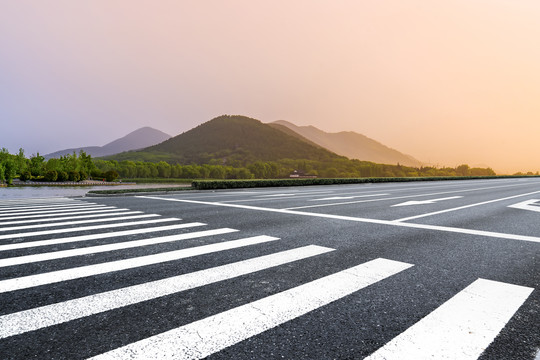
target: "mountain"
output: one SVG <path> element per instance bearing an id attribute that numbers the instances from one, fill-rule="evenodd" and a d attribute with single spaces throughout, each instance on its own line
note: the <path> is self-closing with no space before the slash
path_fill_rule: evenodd
<path id="1" fill-rule="evenodd" d="M 115 140 L 103 146 L 92 146 L 62 150 L 51 153 L 44 156 L 47 159 L 60 157 L 74 152 L 78 154 L 81 149 L 93 157 L 100 157 L 143 148 L 160 143 L 171 138 L 171 136 L 154 128 L 148 127 L 142 127 L 121 138 Z"/>
<path id="2" fill-rule="evenodd" d="M 323 148 L 308 143 L 274 128 L 255 119 L 237 115 L 223 115 L 202 124 L 186 132 L 176 136 L 161 143 L 138 151 L 132 151 L 107 157 L 116 160 L 136 160 L 177 162 L 183 164 L 188 164 L 192 163 L 201 164 L 209 163 L 231 165 L 243 165 L 258 161 L 274 161 L 282 159 L 300 159 L 324 161 L 343 158 Z"/>
<path id="3" fill-rule="evenodd" d="M 388 147 L 376 141 L 361 134 L 353 132 L 348 132 L 328 133 L 312 126 L 298 126 L 283 120 L 270 123 L 269 125 L 281 130 L 285 128 L 296 133 L 299 139 L 307 139 L 310 143 L 314 143 L 335 153 L 353 159 L 385 164 L 399 164 L 416 167 L 423 166 L 420 161 L 410 156 Z"/>

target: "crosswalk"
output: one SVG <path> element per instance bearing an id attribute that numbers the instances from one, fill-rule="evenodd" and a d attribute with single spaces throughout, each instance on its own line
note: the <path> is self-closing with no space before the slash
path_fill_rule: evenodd
<path id="1" fill-rule="evenodd" d="M 286 244 L 279 238 L 264 234 L 243 236 L 242 230 L 230 228 L 214 228 L 202 222 L 185 222 L 181 219 L 67 198 L 9 200 L 0 202 L 0 295 L 7 299 L 10 295 L 33 290 L 46 294 L 53 291 L 55 286 L 69 286 L 73 283 L 150 267 L 171 264 L 181 260 L 236 250 L 255 249 L 245 258 L 188 272 L 184 272 L 126 285 L 112 286 L 103 291 L 73 296 L 58 302 L 29 303 L 17 310 L 0 312 L 0 358 L 12 358 L 18 349 L 11 349 L 8 357 L 1 341 L 27 336 L 75 321 L 81 321 L 164 297 L 246 276 L 313 259 L 324 263 L 336 249 L 312 244 L 296 247 Z M 366 288 L 412 269 L 416 265 L 390 259 L 375 258 L 259 299 L 227 309 L 162 332 L 153 333 L 151 328 L 146 331 L 149 335 L 136 341 L 121 344 L 108 351 L 89 352 L 87 356 L 96 359 L 200 359 L 211 355 L 345 298 L 352 294 L 360 294 Z M 436 309 L 368 356 L 369 360 L 392 359 L 477 359 L 496 337 L 535 289 L 478 278 Z"/>

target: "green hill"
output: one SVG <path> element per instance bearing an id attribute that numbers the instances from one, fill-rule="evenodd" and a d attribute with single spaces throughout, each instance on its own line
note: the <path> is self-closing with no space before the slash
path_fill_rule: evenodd
<path id="1" fill-rule="evenodd" d="M 327 161 L 345 158 L 320 147 L 312 145 L 257 120 L 242 116 L 236 116 L 223 115 L 200 125 L 195 128 L 156 145 L 137 151 L 126 152 L 106 157 L 106 159 L 144 161 L 159 161 L 163 160 L 171 163 L 190 164 L 218 164 L 238 166 L 260 161 L 275 161 L 283 159 L 300 159 L 322 161 Z"/>

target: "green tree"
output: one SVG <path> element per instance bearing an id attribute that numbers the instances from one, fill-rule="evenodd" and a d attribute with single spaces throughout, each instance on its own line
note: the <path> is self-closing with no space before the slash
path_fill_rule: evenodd
<path id="1" fill-rule="evenodd" d="M 24 153 L 24 149 L 19 147 L 19 151 L 14 160 L 15 160 L 16 170 L 19 175 L 20 175 L 27 170 L 28 166 L 28 161 L 25 156 Z"/>
<path id="2" fill-rule="evenodd" d="M 36 155 L 32 155 L 29 161 L 29 166 L 31 174 L 36 177 L 42 175 L 43 173 L 44 161 L 45 160 L 43 156 L 40 156 L 39 151 Z"/>
<path id="3" fill-rule="evenodd" d="M 159 177 L 164 178 L 170 178 L 171 176 L 171 165 L 164 161 L 160 161 L 157 165 L 158 175 Z"/>
<path id="4" fill-rule="evenodd" d="M 11 185 L 16 174 L 16 165 L 14 161 L 10 156 L 3 161 L 4 169 L 4 174 L 5 180 L 8 185 Z"/>

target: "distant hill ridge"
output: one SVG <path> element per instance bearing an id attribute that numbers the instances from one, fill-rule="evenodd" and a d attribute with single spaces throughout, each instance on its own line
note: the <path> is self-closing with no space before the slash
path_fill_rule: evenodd
<path id="1" fill-rule="evenodd" d="M 418 167 L 422 166 L 422 162 L 410 156 L 388 147 L 370 138 L 355 132 L 350 132 L 327 133 L 313 126 L 298 126 L 284 120 L 280 120 L 268 124 L 282 130 L 285 128 L 298 134 L 299 138 L 303 138 L 310 142 L 329 150 L 337 154 L 353 159 L 358 159 L 364 161 L 368 161 L 385 164 L 400 164 L 410 166 Z"/>
<path id="2" fill-rule="evenodd" d="M 202 124 L 190 130 L 156 145 L 148 147 L 139 151 L 132 151 L 107 157 L 116 160 L 135 160 L 158 161 L 162 160 L 184 164 L 202 164 L 209 163 L 231 165 L 243 165 L 258 161 L 276 161 L 282 159 L 302 159 L 323 161 L 337 159 L 342 157 L 320 147 L 301 140 L 296 136 L 292 136 L 258 120 L 238 115 L 223 115 Z"/>
<path id="3" fill-rule="evenodd" d="M 57 158 L 74 152 L 78 154 L 81 149 L 93 157 L 99 157 L 116 154 L 127 151 L 140 149 L 163 142 L 172 137 L 169 135 L 156 129 L 149 127 L 142 127 L 132 132 L 121 138 L 115 140 L 103 146 L 90 146 L 78 148 L 65 149 L 48 154 L 44 156 L 46 159 L 53 158 Z"/>

